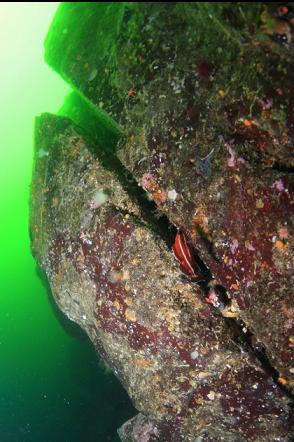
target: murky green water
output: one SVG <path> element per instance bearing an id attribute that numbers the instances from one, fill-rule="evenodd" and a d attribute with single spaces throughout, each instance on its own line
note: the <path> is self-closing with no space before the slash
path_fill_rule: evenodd
<path id="1" fill-rule="evenodd" d="M 30 254 L 28 227 L 28 206 L 32 161 L 34 116 L 44 111 L 55 112 L 59 109 L 68 90 L 62 80 L 47 67 L 43 60 L 43 41 L 58 3 L 0 3 L 0 101 L 1 105 L 0 120 L 0 219 L 1 249 L 0 276 L 1 280 L 0 333 L 0 442 L 61 441 L 81 441 L 92 442 L 117 441 L 116 428 L 134 413 L 126 394 L 114 377 L 106 373 L 86 336 L 56 309 L 48 292 L 37 274 L 35 263 Z"/>

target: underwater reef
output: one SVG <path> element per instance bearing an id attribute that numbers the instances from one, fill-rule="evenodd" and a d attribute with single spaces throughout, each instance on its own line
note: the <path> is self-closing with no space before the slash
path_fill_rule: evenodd
<path id="1" fill-rule="evenodd" d="M 64 313 L 86 331 L 100 356 L 123 384 L 139 413 L 117 430 L 122 442 L 194 442 L 291 441 L 294 436 L 293 400 L 294 384 L 293 225 L 294 57 L 294 4 L 265 2 L 106 3 L 68 2 L 60 5 L 45 41 L 45 60 L 73 88 L 57 116 L 46 113 L 36 118 L 35 153 L 30 208 L 30 226 L 33 256 L 46 274 L 56 303 Z"/>

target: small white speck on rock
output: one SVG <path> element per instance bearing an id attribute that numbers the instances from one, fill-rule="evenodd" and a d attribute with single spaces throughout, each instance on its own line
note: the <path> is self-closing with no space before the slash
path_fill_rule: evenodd
<path id="1" fill-rule="evenodd" d="M 213 401 L 215 399 L 215 395 L 216 396 L 214 391 L 210 391 L 208 395 L 207 396 L 209 400 Z"/>
<path id="2" fill-rule="evenodd" d="M 196 351 L 194 351 L 190 353 L 191 359 L 194 360 L 199 356 L 199 353 Z"/>
<path id="3" fill-rule="evenodd" d="M 175 201 L 176 201 L 178 193 L 177 195 L 177 193 L 175 189 L 171 189 L 173 190 L 169 190 L 167 195 L 169 200 L 174 202 Z"/>

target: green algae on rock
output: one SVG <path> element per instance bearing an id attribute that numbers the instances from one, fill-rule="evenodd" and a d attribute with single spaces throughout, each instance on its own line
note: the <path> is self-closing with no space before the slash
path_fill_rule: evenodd
<path id="1" fill-rule="evenodd" d="M 80 2 L 62 3 L 55 17 L 45 42 L 45 58 L 49 65 L 53 66 L 74 89 L 81 91 L 83 95 L 91 100 L 94 104 L 107 111 L 109 115 L 117 115 L 119 107 L 120 97 L 116 97 L 112 105 L 113 111 L 108 105 L 112 90 L 117 88 L 117 72 L 115 58 L 112 54 L 116 51 L 115 41 L 120 30 L 120 26 L 125 7 L 123 3 L 104 2 L 84 3 L 82 9 Z M 58 42 L 55 40 L 58 34 Z"/>

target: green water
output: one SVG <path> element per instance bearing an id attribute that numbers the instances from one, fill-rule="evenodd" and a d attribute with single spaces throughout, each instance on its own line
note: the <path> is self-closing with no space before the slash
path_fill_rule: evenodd
<path id="1" fill-rule="evenodd" d="M 135 413 L 123 389 L 112 375 L 106 373 L 86 336 L 56 309 L 50 295 L 36 272 L 36 265 L 30 253 L 28 230 L 28 205 L 32 163 L 34 116 L 46 111 L 57 112 L 69 90 L 61 79 L 47 67 L 43 60 L 43 41 L 58 3 L 0 3 L 0 101 L 1 105 L 0 122 L 0 212 L 1 256 L 0 269 L 1 285 L 0 328 L 0 442 L 61 441 L 117 441 L 116 428 Z"/>

